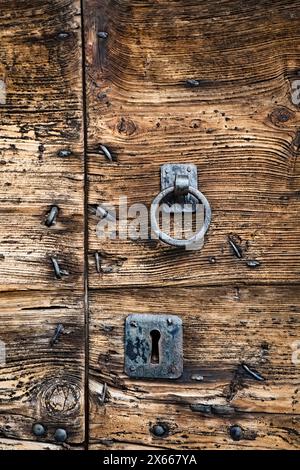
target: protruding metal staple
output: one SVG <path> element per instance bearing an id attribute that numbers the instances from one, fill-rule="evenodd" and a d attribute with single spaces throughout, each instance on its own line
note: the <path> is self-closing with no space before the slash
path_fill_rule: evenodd
<path id="1" fill-rule="evenodd" d="M 97 32 L 97 36 L 101 39 L 107 39 L 108 35 L 108 33 L 104 31 L 99 31 L 101 32 Z"/>
<path id="2" fill-rule="evenodd" d="M 112 156 L 110 152 L 107 147 L 101 144 L 100 147 L 100 149 L 110 162 L 114 161 L 113 160 Z"/>
<path id="3" fill-rule="evenodd" d="M 53 337 L 51 338 L 50 345 L 53 346 L 56 344 L 59 339 L 59 338 L 62 333 L 64 329 L 63 325 L 62 324 L 58 324 L 55 330 Z"/>
<path id="4" fill-rule="evenodd" d="M 200 81 L 196 79 L 187 79 L 186 81 L 186 85 L 190 87 L 198 87 L 200 85 Z"/>
<path id="5" fill-rule="evenodd" d="M 100 256 L 98 252 L 95 252 L 95 257 L 96 269 L 97 273 L 101 273 L 101 261 Z"/>
<path id="6" fill-rule="evenodd" d="M 59 210 L 57 206 L 52 206 L 46 220 L 45 225 L 48 227 L 52 226 L 56 221 L 56 220 L 58 213 Z"/>
<path id="7" fill-rule="evenodd" d="M 242 253 L 240 247 L 238 247 L 234 241 L 233 241 L 231 237 L 228 237 L 228 241 L 233 250 L 234 254 L 240 259 L 242 258 Z"/>
<path id="8" fill-rule="evenodd" d="M 54 258 L 52 255 L 51 260 L 53 267 L 55 275 L 55 276 L 57 279 L 61 279 L 62 277 L 62 276 L 66 275 L 66 277 L 69 273 L 66 271 L 61 269 L 59 265 L 58 261 L 55 256 Z"/>
<path id="9" fill-rule="evenodd" d="M 96 215 L 102 218 L 102 219 L 106 218 L 111 221 L 115 221 L 115 219 L 112 214 L 111 214 L 103 207 L 99 205 L 96 210 Z"/>
<path id="10" fill-rule="evenodd" d="M 99 396 L 99 401 L 102 406 L 105 402 L 106 396 L 107 396 L 107 392 L 108 388 L 107 383 L 104 383 L 103 386 L 101 394 Z"/>
<path id="11" fill-rule="evenodd" d="M 261 375 L 254 371 L 250 369 L 248 365 L 244 363 L 243 362 L 242 367 L 251 377 L 258 381 L 263 381 L 265 380 Z"/>

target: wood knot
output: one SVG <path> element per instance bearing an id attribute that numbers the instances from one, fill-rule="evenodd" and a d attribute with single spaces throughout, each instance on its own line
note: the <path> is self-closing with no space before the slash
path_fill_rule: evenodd
<path id="1" fill-rule="evenodd" d="M 292 142 L 292 147 L 295 152 L 298 152 L 300 148 L 300 131 L 297 131 L 294 138 Z"/>
<path id="2" fill-rule="evenodd" d="M 53 415 L 70 415 L 76 412 L 80 405 L 80 399 L 81 393 L 79 387 L 66 381 L 61 381 L 53 383 L 47 385 L 43 392 L 42 399 L 42 405 L 46 410 L 48 414 Z"/>
<path id="3" fill-rule="evenodd" d="M 273 124 L 278 127 L 282 127 L 282 123 L 283 124 L 294 118 L 295 114 L 294 112 L 289 109 L 285 107 L 279 107 L 275 109 L 274 109 L 270 115 L 270 119 Z"/>
<path id="4" fill-rule="evenodd" d="M 117 129 L 120 134 L 124 134 L 129 136 L 135 133 L 137 129 L 137 127 L 133 121 L 129 119 L 124 119 L 126 118 L 122 117 L 121 118 L 117 124 Z"/>

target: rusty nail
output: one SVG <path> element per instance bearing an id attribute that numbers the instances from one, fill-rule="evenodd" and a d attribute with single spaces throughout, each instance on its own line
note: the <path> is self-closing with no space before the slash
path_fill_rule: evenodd
<path id="1" fill-rule="evenodd" d="M 263 381 L 265 380 L 261 375 L 254 371 L 250 369 L 248 365 L 244 363 L 243 362 L 242 367 L 251 377 L 258 381 Z"/>
<path id="2" fill-rule="evenodd" d="M 60 267 L 58 262 L 56 258 L 55 257 L 51 257 L 51 259 L 55 275 L 55 276 L 57 279 L 61 279 L 62 276 L 61 273 Z"/>
<path id="3" fill-rule="evenodd" d="M 166 424 L 159 423 L 155 425 L 151 428 L 151 430 L 152 434 L 156 437 L 164 437 L 168 434 L 169 430 L 168 426 L 164 425 Z"/>
<path id="4" fill-rule="evenodd" d="M 104 207 L 102 207 L 99 205 L 96 210 L 96 215 L 102 218 L 106 218 L 111 221 L 115 221 L 115 220 L 114 216 L 107 211 Z"/>
<path id="5" fill-rule="evenodd" d="M 64 329 L 64 328 L 62 324 L 58 324 L 56 328 L 53 336 L 50 341 L 50 345 L 53 346 L 56 344 L 59 339 L 59 338 L 62 333 Z"/>
<path id="6" fill-rule="evenodd" d="M 33 425 L 32 430 L 33 434 L 38 437 L 41 437 L 45 435 L 46 431 L 44 425 L 40 423 L 37 423 Z"/>
<path id="7" fill-rule="evenodd" d="M 95 257 L 96 269 L 97 273 L 101 273 L 101 261 L 100 256 L 98 252 L 95 252 Z"/>
<path id="8" fill-rule="evenodd" d="M 229 244 L 230 244 L 232 248 L 234 253 L 239 259 L 242 258 L 242 253 L 240 247 L 233 241 L 231 237 L 228 237 Z"/>
<path id="9" fill-rule="evenodd" d="M 240 426 L 236 425 L 232 426 L 231 426 L 229 430 L 230 435 L 233 440 L 237 441 L 241 440 L 243 436 L 243 432 Z"/>
<path id="10" fill-rule="evenodd" d="M 107 147 L 101 144 L 100 145 L 100 149 L 110 162 L 114 161 L 113 160 L 112 156 L 110 152 Z"/>
<path id="11" fill-rule="evenodd" d="M 200 84 L 199 80 L 193 79 L 190 79 L 186 80 L 186 85 L 190 87 L 198 87 Z"/>
<path id="12" fill-rule="evenodd" d="M 101 32 L 97 32 L 97 36 L 102 39 L 107 39 L 108 35 L 108 33 L 103 31 L 99 31 Z"/>
<path id="13" fill-rule="evenodd" d="M 191 380 L 199 381 L 203 381 L 204 379 L 205 378 L 201 375 L 197 374 L 193 374 L 192 376 L 191 374 Z"/>
<path id="14" fill-rule="evenodd" d="M 103 405 L 105 401 L 107 393 L 107 383 L 104 383 L 103 386 L 101 394 L 99 396 L 99 401 L 101 405 Z"/>
<path id="15" fill-rule="evenodd" d="M 69 157 L 73 152 L 71 150 L 67 149 L 62 149 L 58 151 L 57 154 L 60 157 Z"/>
<path id="16" fill-rule="evenodd" d="M 54 437 L 57 442 L 65 442 L 67 438 L 67 433 L 65 429 L 59 428 L 55 431 Z"/>
<path id="17" fill-rule="evenodd" d="M 49 227 L 54 224 L 55 224 L 57 215 L 58 215 L 58 210 L 59 210 L 57 206 L 52 206 L 47 217 L 45 224 L 48 228 Z"/>
<path id="18" fill-rule="evenodd" d="M 253 268 L 259 267 L 261 263 L 259 261 L 255 260 L 248 260 L 246 263 L 248 267 Z"/>
<path id="19" fill-rule="evenodd" d="M 70 35 L 70 33 L 66 32 L 61 32 L 58 34 L 58 38 L 61 39 L 65 39 L 69 37 Z"/>
<path id="20" fill-rule="evenodd" d="M 67 275 L 70 274 L 66 271 L 61 269 L 58 262 L 57 258 L 52 256 L 51 259 L 51 260 L 53 267 L 55 275 L 55 276 L 57 279 L 61 279 L 63 275 Z"/>

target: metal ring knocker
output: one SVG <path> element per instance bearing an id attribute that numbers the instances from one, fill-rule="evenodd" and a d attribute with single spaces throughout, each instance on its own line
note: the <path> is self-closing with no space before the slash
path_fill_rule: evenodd
<path id="1" fill-rule="evenodd" d="M 209 227 L 211 220 L 211 207 L 206 197 L 196 188 L 190 184 L 189 176 L 182 174 L 176 174 L 173 186 L 170 186 L 162 190 L 152 201 L 150 214 L 151 220 L 151 227 L 155 234 L 157 235 L 158 239 L 167 244 L 178 247 L 186 247 L 192 244 L 195 244 L 203 238 Z M 205 211 L 205 215 L 203 224 L 196 234 L 188 239 L 177 239 L 170 236 L 164 232 L 159 228 L 158 221 L 156 215 L 158 209 L 161 203 L 166 197 L 173 193 L 175 197 L 191 194 L 190 195 L 195 197 L 198 202 L 203 204 Z"/>

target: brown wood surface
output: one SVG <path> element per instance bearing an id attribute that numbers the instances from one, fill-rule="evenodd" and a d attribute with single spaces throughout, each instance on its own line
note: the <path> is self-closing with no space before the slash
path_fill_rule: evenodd
<path id="1" fill-rule="evenodd" d="M 128 196 L 128 204 L 143 203 L 148 207 L 160 190 L 160 165 L 166 162 L 195 163 L 198 167 L 200 187 L 211 203 L 214 218 L 201 252 L 184 252 L 154 242 L 122 240 L 102 242 L 96 236 L 97 217 L 90 216 L 89 249 L 89 284 L 94 288 L 115 285 L 212 285 L 237 282 L 254 283 L 298 282 L 300 273 L 299 226 L 298 220 L 300 168 L 298 160 L 298 133 L 300 122 L 298 107 L 292 103 L 292 84 L 296 80 L 299 67 L 299 31 L 300 3 L 296 1 L 266 1 L 242 3 L 234 0 L 212 1 L 122 1 L 86 0 L 86 33 L 88 104 L 88 145 L 89 205 L 94 206 L 108 202 L 116 204 L 121 195 Z M 229 234 L 235 235 L 243 250 L 243 259 L 239 260 L 234 256 L 228 242 Z M 95 251 L 99 251 L 102 258 L 103 271 L 97 274 L 94 258 Z M 110 163 L 100 150 L 100 144 L 106 145 L 114 157 Z M 249 269 L 245 262 L 256 258 L 261 264 L 258 269 Z M 186 83 L 187 79 L 198 79 L 201 85 L 191 88 Z M 108 34 L 107 40 L 99 39 L 96 33 L 104 29 Z M 214 265 L 209 262 L 212 256 L 216 259 Z"/>
<path id="2" fill-rule="evenodd" d="M 299 448 L 300 413 L 299 400 L 299 365 L 294 364 L 292 355 L 295 341 L 299 338 L 299 323 L 300 301 L 299 291 L 289 287 L 256 287 L 236 289 L 231 287 L 216 288 L 178 288 L 116 290 L 93 292 L 90 296 L 90 353 L 91 395 L 90 436 L 91 442 L 101 448 L 121 448 L 127 443 L 129 449 L 136 445 L 170 448 Z M 184 374 L 180 379 L 172 381 L 130 380 L 124 373 L 124 355 L 123 332 L 125 317 L 132 313 L 152 313 L 175 314 L 182 318 L 184 327 Z M 171 435 L 163 439 L 154 438 L 149 430 L 154 423 L 164 421 L 170 426 Z M 238 442 L 233 442 L 228 433 L 230 425 L 240 424 L 245 432 L 245 438 Z M 246 364 L 263 377 L 263 381 L 256 381 L 244 371 L 241 364 Z M 211 405 L 208 412 L 192 410 L 193 405 Z M 106 382 L 107 386 L 106 397 L 103 402 L 102 390 Z"/>
<path id="3" fill-rule="evenodd" d="M 0 427 L 1 437 L 36 441 L 32 432 L 33 423 L 42 422 L 47 429 L 47 435 L 41 441 L 53 442 L 55 429 L 62 427 L 68 431 L 68 443 L 82 443 L 84 428 L 83 410 L 84 404 L 84 332 L 83 297 L 81 293 L 60 292 L 46 295 L 42 292 L 29 293 L 1 293 L 0 298 L 1 317 L 0 330 L 0 337 L 6 344 L 6 364 L 0 366 Z M 51 344 L 58 324 L 63 324 L 63 330 L 56 343 Z"/>
<path id="4" fill-rule="evenodd" d="M 84 0 L 82 12 L 80 0 L 0 0 L 1 19 L 0 32 L 0 338 L 6 345 L 6 363 L 0 366 L 0 449 L 93 449 L 300 449 L 299 366 L 295 349 L 299 345 L 300 280 L 299 179 L 300 118 L 297 92 L 300 74 L 300 0 L 219 0 Z M 167 162 L 196 163 L 200 187 L 212 204 L 213 220 L 202 251 L 177 250 L 154 241 L 101 241 L 96 235 L 96 206 L 118 201 L 119 196 L 128 196 L 128 204 L 143 203 L 148 206 L 160 190 L 160 165 Z M 124 373 L 124 319 L 131 313 L 161 313 L 181 315 L 184 326 L 184 374 L 177 380 L 130 380 Z M 86 408 L 85 385 L 88 347 L 90 366 L 90 408 Z M 57 222 L 49 228 L 44 223 L 52 205 L 60 207 Z M 155 423 L 164 423 L 169 433 L 163 438 L 155 438 L 150 430 Z M 55 256 L 66 274 L 56 280 L 50 258 Z M 47 434 L 40 439 L 33 435 L 32 426 L 38 421 L 44 424 Z M 67 443 L 57 444 L 54 438 L 56 428 L 67 429 Z M 242 426 L 242 439 L 235 442 L 229 434 L 231 425 Z M 241 258 L 236 257 L 229 243 L 230 236 L 240 248 Z M 245 365 L 263 378 L 260 382 L 247 373 Z M 105 145 L 112 154 L 112 162 L 104 155 L 100 145 Z M 89 275 L 89 313 L 85 279 Z M 256 269 L 248 266 L 250 259 L 260 262 Z M 52 342 L 59 324 L 62 330 L 56 341 Z M 89 212 L 87 240 L 84 219 Z M 87 186 L 85 186 L 85 153 L 87 157 Z M 97 272 L 94 253 L 100 254 Z M 82 44 L 82 19 L 86 41 Z M 90 437 L 85 441 L 86 425 Z M 89 339 L 85 326 L 89 321 Z M 190 79 L 199 81 L 191 87 Z"/>
<path id="5" fill-rule="evenodd" d="M 300 181 L 299 146 L 300 115 L 295 93 L 300 68 L 299 49 L 300 2 L 295 0 L 262 1 L 208 0 L 85 0 L 85 35 L 87 99 L 87 140 L 88 162 L 90 326 L 90 449 L 203 449 L 299 449 L 299 366 L 292 362 L 292 349 L 299 338 L 300 278 L 299 185 Z M 148 207 L 160 190 L 160 165 L 167 162 L 195 163 L 198 169 L 200 187 L 211 203 L 214 218 L 201 251 L 187 251 L 165 246 L 154 241 L 100 240 L 96 235 L 96 207 L 105 203 L 117 204 L 119 196 L 128 196 L 128 204 L 143 203 Z M 124 375 L 124 319 L 130 313 L 164 313 L 181 315 L 184 323 L 184 375 L 175 381 L 131 380 Z M 169 435 L 163 439 L 154 438 L 149 429 L 158 421 L 169 425 Z M 235 443 L 228 431 L 235 423 L 243 428 L 243 439 Z M 262 375 L 264 381 L 253 380 L 242 367 L 243 362 Z M 242 258 L 236 258 L 227 238 L 232 237 L 240 248 Z M 100 150 L 104 144 L 112 154 L 112 162 Z M 251 259 L 261 264 L 253 269 L 246 264 Z M 191 79 L 199 80 L 198 86 L 192 87 L 186 82 Z M 107 32 L 107 39 L 97 37 L 97 32 Z M 98 273 L 95 261 L 96 251 L 99 255 Z M 194 376 L 204 377 L 199 381 L 192 380 Z"/>
<path id="6" fill-rule="evenodd" d="M 1 26 L 0 77 L 6 85 L 6 101 L 0 105 L 1 126 L 0 130 L 1 180 L 0 198 L 1 210 L 1 271 L 0 278 L 1 290 L 32 289 L 55 290 L 59 287 L 81 288 L 83 267 L 83 185 L 84 175 L 83 166 L 82 95 L 80 9 L 78 0 L 56 0 L 50 3 L 39 0 L 28 2 L 16 0 L 8 2 L 1 0 Z M 60 282 L 56 282 L 50 259 L 55 254 L 69 275 Z M 53 204 L 59 205 L 60 211 L 57 225 L 50 228 L 45 227 L 45 216 Z M 58 152 L 67 149 L 73 153 L 67 157 L 59 157 Z"/>
<path id="7" fill-rule="evenodd" d="M 2 88 L 0 111 L 0 291 L 0 338 L 6 344 L 6 364 L 0 366 L 0 449 L 59 449 L 82 445 L 84 440 L 84 377 L 85 349 L 83 300 L 84 244 L 83 217 L 84 195 L 82 75 L 81 13 L 79 0 L 28 1 L 18 0 L 0 0 L 1 21 L 0 32 L 0 77 Z M 50 257 L 56 256 L 62 269 L 70 273 L 60 280 L 55 278 Z M 48 228 L 44 223 L 52 205 L 59 205 L 57 223 Z M 63 446 L 55 442 L 54 433 L 58 427 L 66 429 L 69 438 Z M 39 439 L 32 433 L 32 425 L 37 422 L 43 423 L 47 431 L 46 435 Z M 64 328 L 54 345 L 51 341 L 59 324 Z M 69 150 L 69 155 L 61 156 L 63 150 Z"/>

